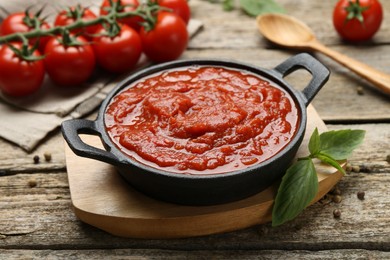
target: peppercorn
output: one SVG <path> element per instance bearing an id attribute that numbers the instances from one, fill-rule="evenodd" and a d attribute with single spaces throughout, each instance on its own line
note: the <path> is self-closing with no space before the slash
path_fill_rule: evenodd
<path id="1" fill-rule="evenodd" d="M 352 171 L 356 173 L 359 173 L 360 172 L 360 168 L 357 164 L 356 166 L 352 166 Z"/>
<path id="2" fill-rule="evenodd" d="M 30 179 L 28 183 L 29 187 L 31 187 L 32 188 L 37 186 L 37 181 L 35 179 L 31 179 L 31 181 Z"/>
<path id="3" fill-rule="evenodd" d="M 332 201 L 336 203 L 340 203 L 342 201 L 342 197 L 339 195 L 335 195 L 334 197 L 333 195 Z"/>
<path id="4" fill-rule="evenodd" d="M 44 155 L 45 161 L 50 162 L 52 158 L 51 153 L 47 152 L 45 152 Z"/>
<path id="5" fill-rule="evenodd" d="M 33 158 L 35 164 L 38 164 L 40 160 L 40 157 L 37 155 L 36 154 Z"/>
<path id="6" fill-rule="evenodd" d="M 341 190 L 340 189 L 336 187 L 336 189 L 335 187 L 333 191 L 332 189 L 332 194 L 335 195 L 341 195 Z"/>
<path id="7" fill-rule="evenodd" d="M 360 87 L 357 87 L 356 91 L 357 89 L 357 94 L 360 95 L 364 95 L 364 91 L 363 87 L 359 86 Z"/>
<path id="8" fill-rule="evenodd" d="M 357 196 L 359 200 L 364 200 L 365 196 L 365 192 L 363 191 L 358 191 Z"/>
<path id="9" fill-rule="evenodd" d="M 335 209 L 333 212 L 334 219 L 335 218 L 340 218 L 341 214 L 341 211 L 339 209 Z"/>

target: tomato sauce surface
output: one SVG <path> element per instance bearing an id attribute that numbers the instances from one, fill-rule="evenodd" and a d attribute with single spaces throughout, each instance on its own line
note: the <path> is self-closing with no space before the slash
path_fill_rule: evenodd
<path id="1" fill-rule="evenodd" d="M 110 137 L 120 150 L 133 159 L 150 166 L 173 172 L 192 174 L 210 174 L 227 172 L 244 168 L 261 162 L 273 156 L 286 146 L 294 136 L 300 119 L 296 105 L 287 92 L 254 74 L 224 67 L 195 66 L 174 70 L 168 70 L 134 83 L 115 96 L 107 108 L 105 116 L 106 129 Z"/>

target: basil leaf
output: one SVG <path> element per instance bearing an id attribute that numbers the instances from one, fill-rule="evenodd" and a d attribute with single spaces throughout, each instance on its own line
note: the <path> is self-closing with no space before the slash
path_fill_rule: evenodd
<path id="1" fill-rule="evenodd" d="M 318 154 L 317 153 L 316 157 L 321 160 L 321 161 L 330 165 L 334 167 L 338 170 L 344 174 L 345 174 L 345 171 L 340 165 L 337 161 L 325 154 L 320 154 L 322 153 Z"/>
<path id="2" fill-rule="evenodd" d="M 241 7 L 248 15 L 253 16 L 257 16 L 261 14 L 270 13 L 285 13 L 285 11 L 283 7 L 282 7 L 273 0 L 240 0 L 240 5 Z"/>
<path id="3" fill-rule="evenodd" d="M 318 180 L 314 165 L 311 159 L 307 158 L 298 161 L 291 166 L 290 167 L 285 174 L 279 187 L 273 208 L 272 217 L 272 226 L 277 226 L 282 224 L 287 221 L 294 219 L 302 210 L 308 206 L 310 202 L 314 199 L 318 191 Z"/>
<path id="4" fill-rule="evenodd" d="M 365 134 L 365 130 L 355 130 L 348 129 L 344 130 L 332 131 L 325 132 L 320 135 L 320 150 L 321 154 L 325 154 L 331 157 L 335 160 L 343 160 L 347 158 L 351 154 L 353 150 L 361 144 L 364 138 Z"/>
<path id="5" fill-rule="evenodd" d="M 320 152 L 320 146 L 321 146 L 320 142 L 320 138 L 319 133 L 317 128 L 316 127 L 312 134 L 310 139 L 308 147 L 311 154 L 314 155 Z"/>
<path id="6" fill-rule="evenodd" d="M 223 0 L 222 4 L 223 8 L 223 10 L 228 11 L 232 11 L 234 8 L 234 1 L 232 0 Z"/>

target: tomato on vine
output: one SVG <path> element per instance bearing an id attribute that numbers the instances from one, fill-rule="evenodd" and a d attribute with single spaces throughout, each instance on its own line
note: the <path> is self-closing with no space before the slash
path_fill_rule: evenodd
<path id="1" fill-rule="evenodd" d="M 74 23 L 80 19 L 85 21 L 92 20 L 97 18 L 97 15 L 94 13 L 88 8 L 83 7 L 80 5 L 75 5 L 77 6 L 67 8 L 67 9 L 60 11 L 57 15 L 54 21 L 54 26 L 64 26 L 69 25 Z M 98 24 L 96 25 L 89 26 L 82 28 L 78 28 L 71 30 L 72 33 L 77 34 L 81 34 L 86 37 L 88 38 L 92 35 L 96 33 L 96 31 L 100 29 L 102 27 Z"/>
<path id="2" fill-rule="evenodd" d="M 100 10 L 100 15 L 106 15 L 110 12 L 111 8 L 115 8 L 118 13 L 135 11 L 138 8 L 139 4 L 138 0 L 104 0 L 101 5 Z M 139 31 L 141 27 L 141 22 L 142 24 L 143 20 L 140 16 L 131 16 L 129 17 L 123 18 L 118 20 L 118 22 L 123 23 L 131 27 L 137 31 Z"/>
<path id="3" fill-rule="evenodd" d="M 92 48 L 88 42 L 83 36 L 79 36 L 69 41 L 68 36 L 64 36 L 63 38 L 57 37 L 52 38 L 47 44 L 45 50 L 45 54 L 44 65 L 51 80 L 58 85 L 63 86 L 75 86 L 80 85 L 87 81 L 91 76 L 94 70 L 96 63 L 95 55 Z"/>
<path id="4" fill-rule="evenodd" d="M 372 38 L 379 29 L 383 18 L 383 12 L 381 4 L 378 0 L 339 0 L 334 8 L 333 17 L 333 23 L 336 30 L 341 37 L 349 41 L 363 41 Z"/>
<path id="5" fill-rule="evenodd" d="M 164 7 L 172 10 L 173 13 L 181 17 L 186 24 L 188 24 L 191 14 L 190 8 L 188 4 L 187 0 L 157 0 L 157 3 L 162 7 Z"/>
<path id="6" fill-rule="evenodd" d="M 35 28 L 39 28 L 45 30 L 50 28 L 49 24 L 43 20 L 39 18 L 39 12 L 34 15 L 30 14 L 26 11 L 27 12 L 21 12 L 13 13 L 7 16 L 3 21 L 0 26 L 0 34 L 3 36 L 16 33 L 23 33 L 31 31 L 35 29 Z M 44 36 L 30 39 L 29 42 L 33 46 L 39 39 L 39 51 L 43 52 L 46 44 L 50 38 L 50 36 Z"/>
<path id="7" fill-rule="evenodd" d="M 115 24 L 114 27 L 115 32 L 110 32 L 110 28 L 103 28 L 96 34 L 100 36 L 94 37 L 92 46 L 96 56 L 98 64 L 103 68 L 108 71 L 116 73 L 122 73 L 135 67 L 142 53 L 142 46 L 139 34 L 132 28 L 126 25 L 119 25 Z"/>
<path id="8" fill-rule="evenodd" d="M 185 50 L 187 46 L 189 38 L 185 22 L 177 15 L 169 12 L 158 12 L 156 21 L 152 28 L 148 28 L 142 27 L 140 31 L 141 40 L 144 48 L 144 52 L 149 59 L 155 62 L 163 62 L 177 59 Z"/>
<path id="9" fill-rule="evenodd" d="M 12 96 L 27 96 L 37 91 L 41 87 L 44 77 L 45 71 L 43 62 L 41 58 L 41 55 L 38 50 L 34 50 L 29 46 L 24 46 L 20 42 L 16 43 L 13 43 L 9 45 L 3 45 L 0 50 L 0 88 L 3 93 Z M 22 57 L 22 55 L 27 55 L 27 57 Z M 30 51 L 32 53 L 25 53 Z"/>

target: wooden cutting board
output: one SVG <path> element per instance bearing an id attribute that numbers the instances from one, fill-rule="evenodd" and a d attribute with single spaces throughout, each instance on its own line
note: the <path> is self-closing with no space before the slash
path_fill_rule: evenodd
<path id="1" fill-rule="evenodd" d="M 172 238 L 198 236 L 237 230 L 259 224 L 265 223 L 271 220 L 272 207 L 278 184 L 274 185 L 258 194 L 242 200 L 226 204 L 211 206 L 185 206 L 162 202 L 146 196 L 138 192 L 122 179 L 113 166 L 96 160 L 76 156 L 66 144 L 66 160 L 71 197 L 75 214 L 80 220 L 117 236 L 140 238 Z M 319 191 L 313 203 L 321 198 L 342 178 L 342 174 L 331 167 L 316 162 L 319 185 Z M 300 157 L 308 155 L 307 145 L 309 138 L 316 126 L 320 132 L 327 131 L 326 127 L 313 107 L 308 106 L 308 123 L 305 138 L 296 156 Z M 97 147 L 102 147 L 100 139 L 94 136 L 82 135 L 82 139 L 87 143 Z"/>

